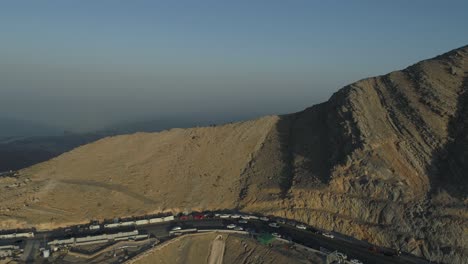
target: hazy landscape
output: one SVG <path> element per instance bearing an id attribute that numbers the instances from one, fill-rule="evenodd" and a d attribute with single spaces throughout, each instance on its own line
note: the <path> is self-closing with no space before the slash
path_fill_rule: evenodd
<path id="1" fill-rule="evenodd" d="M 23 6 L 12 2 L 0 7 L 0 29 L 5 32 L 4 47 L 0 48 L 0 167 L 0 263 L 106 263 L 147 264 L 191 263 L 210 264 L 299 263 L 466 264 L 468 256 L 468 59 L 466 4 L 454 0 L 452 4 L 422 2 L 404 3 L 285 3 L 260 1 L 228 3 L 116 3 L 112 2 L 48 3 Z"/>
<path id="2" fill-rule="evenodd" d="M 220 126 L 170 130 L 157 133 L 141 133 L 105 138 L 73 150 L 50 160 L 20 171 L 17 178 L 2 178 L 1 224 L 4 229 L 33 227 L 47 229 L 74 224 L 85 223 L 91 219 L 106 219 L 155 213 L 233 209 L 248 213 L 258 212 L 296 220 L 328 230 L 332 230 L 387 247 L 399 247 L 405 251 L 437 261 L 460 264 L 467 256 L 466 232 L 467 180 L 460 172 L 465 171 L 466 137 L 465 91 L 468 60 L 468 47 L 463 47 L 388 75 L 363 80 L 344 87 L 324 103 L 290 115 L 270 116 L 250 121 Z"/>

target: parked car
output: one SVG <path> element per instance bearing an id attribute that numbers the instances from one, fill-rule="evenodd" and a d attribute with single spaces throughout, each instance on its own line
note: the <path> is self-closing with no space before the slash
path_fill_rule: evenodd
<path id="1" fill-rule="evenodd" d="M 228 229 L 233 229 L 237 226 L 234 224 L 230 224 L 226 226 Z"/>
<path id="2" fill-rule="evenodd" d="M 179 218 L 179 220 L 189 220 L 189 216 L 187 215 L 181 215 Z"/>
<path id="3" fill-rule="evenodd" d="M 328 238 L 329 238 L 333 239 L 334 237 L 334 235 L 330 233 L 322 233 L 322 235 Z"/>
<path id="4" fill-rule="evenodd" d="M 281 227 L 277 224 L 279 223 L 274 222 L 273 223 L 269 223 L 269 226 L 274 228 L 278 228 Z"/>
<path id="5" fill-rule="evenodd" d="M 353 264 L 363 264 L 363 262 L 357 259 L 352 259 L 349 261 Z"/>
<path id="6" fill-rule="evenodd" d="M 275 232 L 275 233 L 270 234 L 275 237 L 279 238 L 283 237 L 281 235 Z"/>
<path id="7" fill-rule="evenodd" d="M 230 216 L 232 217 L 230 218 L 237 219 L 241 217 L 239 214 L 234 214 Z"/>
<path id="8" fill-rule="evenodd" d="M 241 219 L 237 222 L 243 224 L 247 224 L 248 222 L 248 221 L 244 219 Z"/>
<path id="9" fill-rule="evenodd" d="M 263 221 L 269 221 L 269 218 L 267 217 L 260 217 L 259 219 Z"/>
<path id="10" fill-rule="evenodd" d="M 212 213 L 206 213 L 202 216 L 204 216 L 204 218 L 213 218 L 215 215 Z"/>
<path id="11" fill-rule="evenodd" d="M 278 219 L 275 221 L 279 224 L 286 224 L 286 221 L 282 219 Z"/>
<path id="12" fill-rule="evenodd" d="M 235 229 L 233 230 L 238 231 L 242 231 L 245 229 L 243 227 L 237 226 L 233 228 Z"/>
<path id="13" fill-rule="evenodd" d="M 297 223 L 296 228 L 303 230 L 306 230 L 307 228 L 308 227 L 303 224 L 298 224 Z"/>
<path id="14" fill-rule="evenodd" d="M 260 218 L 258 216 L 250 215 L 247 217 L 252 220 L 257 220 Z"/>
<path id="15" fill-rule="evenodd" d="M 229 214 L 222 214 L 218 217 L 223 218 L 230 218 L 231 215 Z"/>
<path id="16" fill-rule="evenodd" d="M 205 216 L 201 214 L 197 214 L 193 216 L 193 219 L 198 220 L 204 219 L 205 217 Z"/>
<path id="17" fill-rule="evenodd" d="M 175 226 L 170 230 L 175 231 L 180 230 L 183 228 L 179 226 Z"/>

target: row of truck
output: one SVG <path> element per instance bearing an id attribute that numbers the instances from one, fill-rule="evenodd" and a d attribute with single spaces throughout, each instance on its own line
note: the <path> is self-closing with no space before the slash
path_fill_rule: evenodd
<path id="1" fill-rule="evenodd" d="M 176 216 L 172 215 L 163 216 L 144 219 L 115 221 L 111 223 L 95 223 L 87 226 L 88 230 L 115 229 L 125 227 L 138 226 L 168 222 L 176 220 L 199 220 L 207 218 L 234 219 L 238 220 L 240 224 L 248 221 L 246 220 L 260 220 L 268 223 L 270 227 L 278 228 L 280 224 L 284 224 L 291 225 L 299 229 L 305 230 L 309 228 L 306 225 L 289 220 L 275 217 L 271 218 L 264 216 L 259 216 L 243 214 L 229 213 L 206 212 L 204 213 L 180 214 Z M 149 236 L 138 234 L 137 230 L 129 232 L 121 232 L 114 234 L 91 235 L 91 236 L 54 240 L 47 243 L 51 246 L 76 245 L 83 245 L 88 243 L 105 242 L 112 240 L 116 241 L 119 240 L 135 239 L 135 240 L 144 238 Z M 0 234 L 0 239 L 33 238 L 34 236 L 34 232 L 17 232 L 19 233 Z M 400 252 L 396 252 L 395 250 L 383 250 L 382 248 L 374 247 L 370 250 L 388 255 L 399 255 Z M 319 232 L 323 235 L 329 238 L 335 238 L 331 233 Z M 171 230 L 171 232 L 177 232 L 177 230 Z"/>
<path id="2" fill-rule="evenodd" d="M 22 233 L 16 233 L 4 234 L 0 234 L 0 239 L 7 239 L 24 238 L 30 238 L 34 237 L 34 233 L 32 232 L 24 232 Z"/>
<path id="3" fill-rule="evenodd" d="M 175 218 L 172 214 L 171 216 L 167 216 L 154 218 L 128 221 L 113 223 L 104 224 L 103 227 L 107 229 L 114 228 L 124 227 L 133 226 L 137 226 L 150 224 L 167 222 L 175 220 Z M 95 230 L 100 229 L 101 225 L 90 225 L 89 229 L 91 230 Z"/>
<path id="4" fill-rule="evenodd" d="M 136 226 L 151 224 L 158 223 L 162 223 L 172 221 L 176 218 L 172 215 L 169 216 L 157 217 L 147 219 L 135 220 L 119 222 L 103 224 L 92 224 L 88 226 L 88 229 L 93 230 L 100 230 L 101 228 L 108 229 L 123 227 Z M 27 238 L 34 238 L 34 232 L 22 232 L 20 233 L 16 233 L 0 234 L 0 239 L 6 239 Z"/>
<path id="5" fill-rule="evenodd" d="M 147 238 L 149 236 L 146 234 L 139 235 L 138 229 L 133 231 L 125 232 L 121 232 L 114 234 L 104 234 L 91 236 L 81 237 L 76 237 L 78 238 L 73 237 L 68 239 L 57 239 L 46 243 L 50 246 L 54 246 L 55 247 L 59 246 L 72 245 L 78 246 L 79 245 L 83 245 L 95 243 L 104 243 L 112 240 L 114 241 L 127 240 L 131 239 L 135 240 Z"/>

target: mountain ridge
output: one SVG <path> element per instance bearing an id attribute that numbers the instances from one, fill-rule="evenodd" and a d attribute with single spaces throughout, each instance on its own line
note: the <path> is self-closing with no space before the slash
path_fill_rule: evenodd
<path id="1" fill-rule="evenodd" d="M 468 88 L 468 45 L 430 59 L 419 62 L 403 70 L 361 80 L 339 90 L 326 102 L 308 108 L 301 112 L 212 127 L 170 130 L 157 133 L 141 133 L 106 138 L 75 149 L 49 161 L 21 170 L 19 179 L 0 179 L 0 185 L 17 187 L 7 188 L 0 203 L 0 223 L 3 227 L 34 226 L 49 228 L 67 223 L 167 211 L 179 212 L 197 210 L 236 209 L 291 218 L 325 229 L 339 232 L 380 245 L 401 249 L 434 261 L 461 264 L 468 256 L 467 178 L 468 140 L 467 92 Z"/>

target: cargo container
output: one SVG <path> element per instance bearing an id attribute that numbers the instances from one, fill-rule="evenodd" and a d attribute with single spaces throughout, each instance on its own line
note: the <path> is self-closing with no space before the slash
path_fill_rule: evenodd
<path id="1" fill-rule="evenodd" d="M 70 238 L 70 239 L 54 240 L 47 243 L 49 245 L 64 245 L 73 244 L 75 242 L 75 238 Z"/>
<path id="2" fill-rule="evenodd" d="M 97 240 L 103 240 L 108 239 L 107 235 L 104 234 L 104 235 L 91 236 L 76 238 L 76 242 L 78 243 L 81 242 L 85 242 Z"/>
<path id="3" fill-rule="evenodd" d="M 13 245 L 3 245 L 5 246 L 0 246 L 0 250 L 9 250 L 7 249 L 15 250 L 19 249 L 19 246 Z"/>
<path id="4" fill-rule="evenodd" d="M 164 222 L 164 218 L 151 218 L 150 220 L 149 218 L 149 223 L 159 223 Z"/>
<path id="5" fill-rule="evenodd" d="M 138 225 L 144 225 L 149 224 L 149 220 L 145 220 L 147 219 L 143 220 L 139 220 L 135 221 L 135 224 Z"/>
<path id="6" fill-rule="evenodd" d="M 163 217 L 163 220 L 164 222 L 171 221 L 175 220 L 175 217 L 173 216 L 165 216 L 167 217 Z"/>
<path id="7" fill-rule="evenodd" d="M 121 225 L 118 223 L 113 223 L 111 224 L 106 224 L 105 223 L 104 228 L 117 228 Z"/>
<path id="8" fill-rule="evenodd" d="M 121 237 L 134 236 L 139 234 L 138 230 L 133 230 L 135 231 L 127 232 L 120 232 L 116 234 L 111 234 L 107 235 L 107 238 L 110 239 L 120 238 Z"/>
<path id="9" fill-rule="evenodd" d="M 120 226 L 131 226 L 135 224 L 135 221 L 128 221 L 120 223 Z"/>
<path id="10" fill-rule="evenodd" d="M 6 234 L 0 235 L 0 239 L 4 239 L 19 238 L 30 238 L 34 237 L 34 233 L 32 232 L 26 232 L 24 233 L 18 233 Z"/>
<path id="11" fill-rule="evenodd" d="M 105 240 L 95 240 L 82 242 L 78 242 L 73 245 L 77 246 L 80 246 L 96 244 L 107 243 L 108 241 L 108 239 L 103 239 Z"/>

